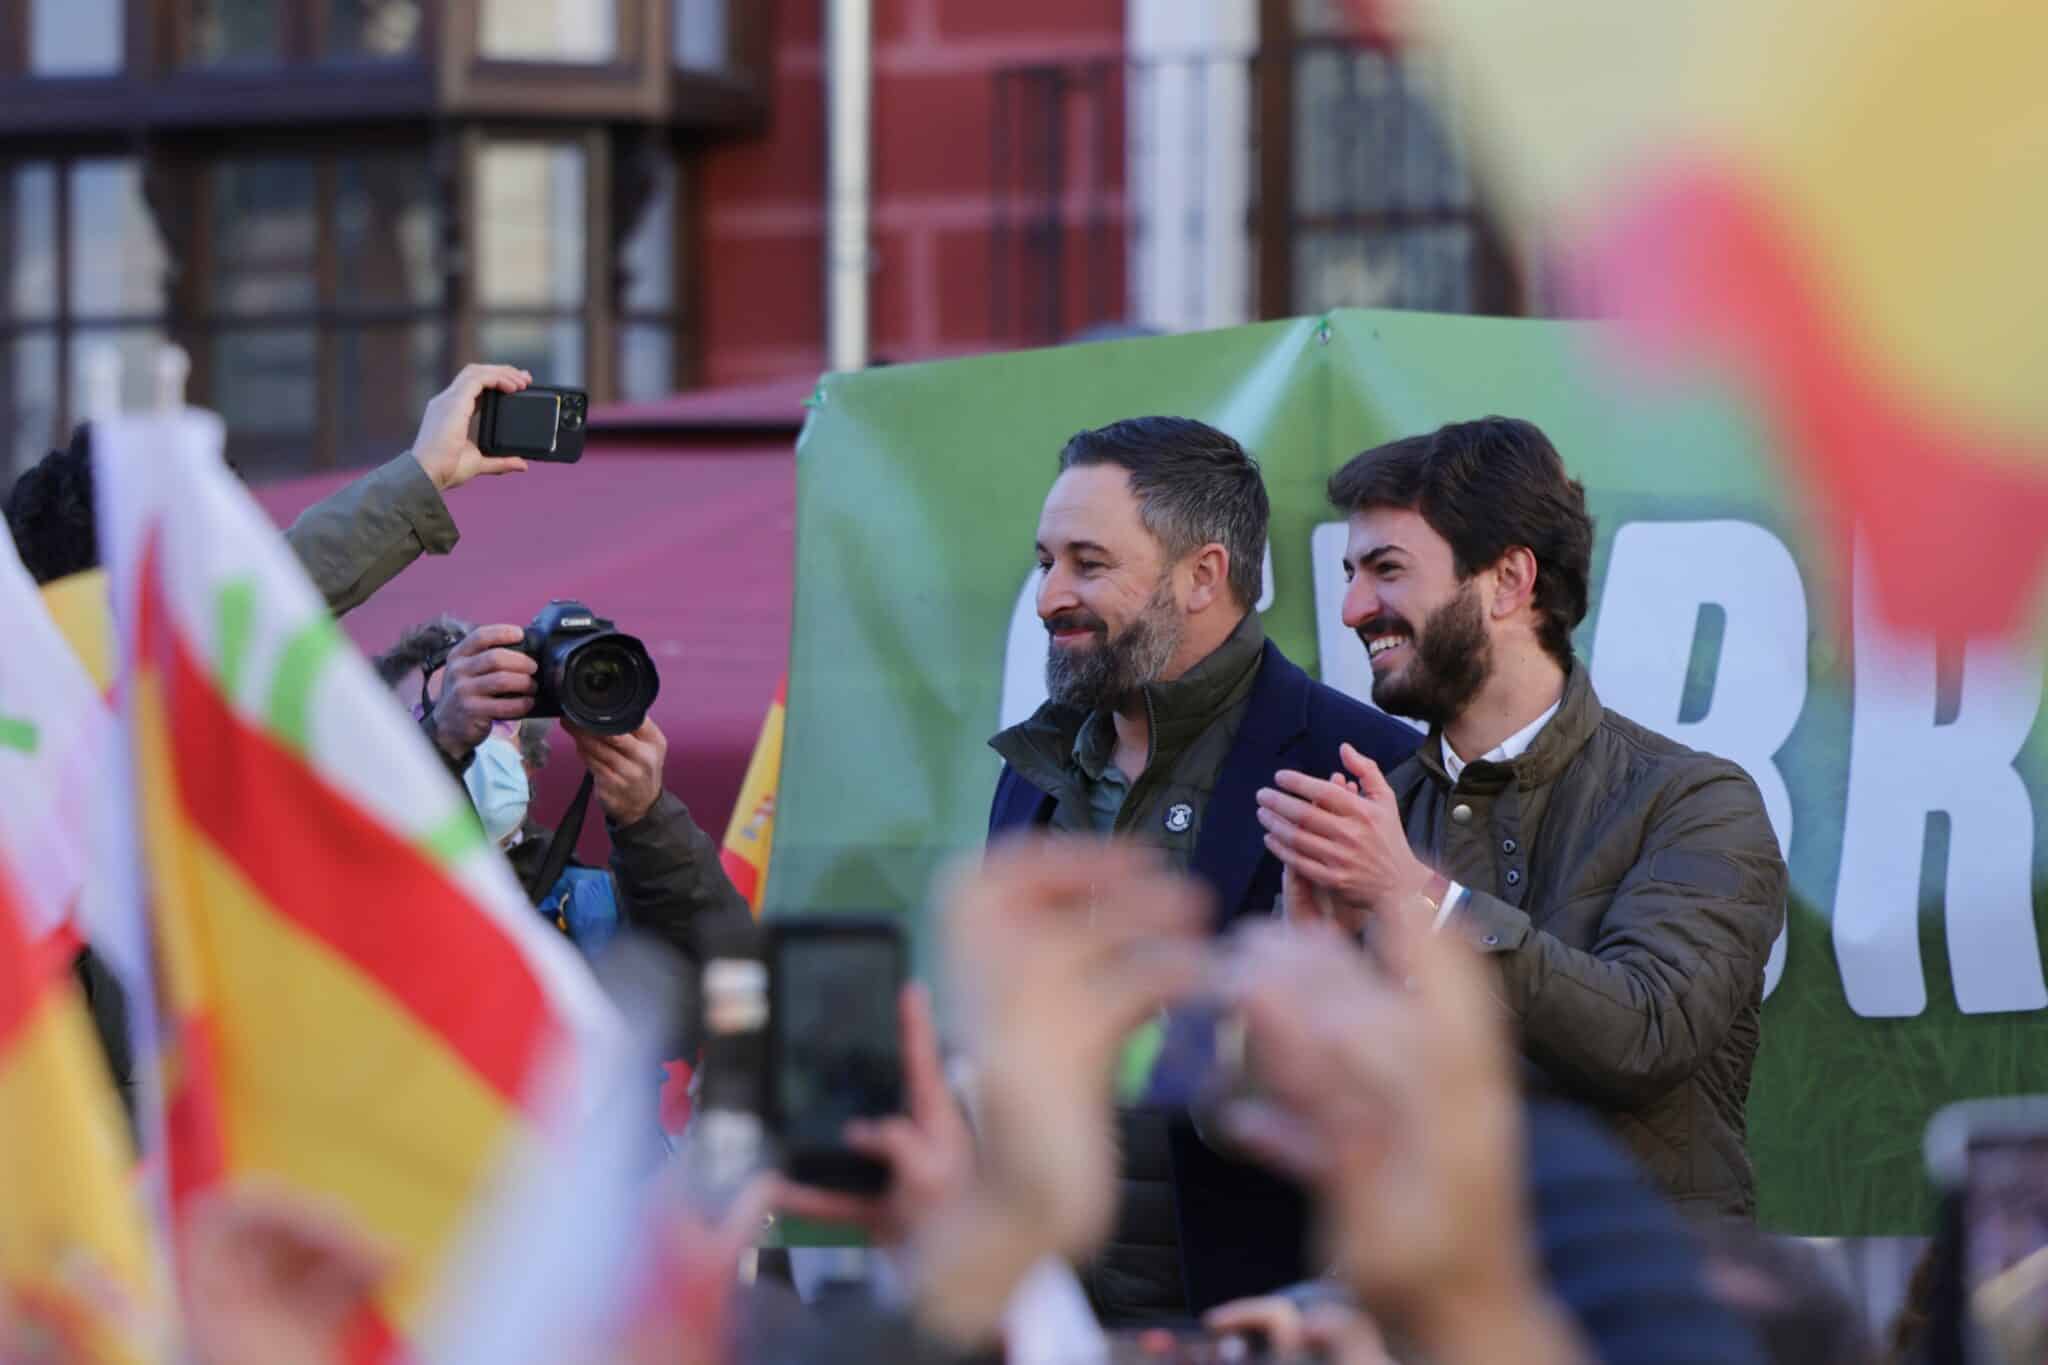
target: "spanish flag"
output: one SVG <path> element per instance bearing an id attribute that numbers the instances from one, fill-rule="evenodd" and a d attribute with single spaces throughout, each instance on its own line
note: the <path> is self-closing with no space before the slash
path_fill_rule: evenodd
<path id="1" fill-rule="evenodd" d="M 131 1187 L 132 1148 L 84 1008 L 67 969 L 33 947 L 16 871 L 0 858 L 0 1358 L 9 1361 L 143 1361 L 169 1358 L 168 1324 L 140 1200 Z"/>
<path id="2" fill-rule="evenodd" d="M 1992 637 L 2033 622 L 2048 552 L 2048 276 L 2039 259 L 2048 231 L 2048 100 L 2042 97 L 2041 54 L 2048 49 L 2048 6 L 2032 0 L 1724 0 L 1709 5 L 1606 0 L 1411 0 L 1404 10 L 1447 41 L 1450 70 L 1473 104 L 1492 191 L 1577 270 L 1595 312 L 1625 323 L 1629 353 L 1734 384 L 1799 478 L 1845 586 L 1859 537 L 1871 546 L 1876 604 L 1896 627 Z M 1362 22 L 1372 22 L 1380 5 L 1356 0 Z"/>
<path id="3" fill-rule="evenodd" d="M 396 1272 L 350 1347 L 353 1360 L 403 1356 L 464 1229 L 506 1161 L 532 1140 L 545 1100 L 577 1089 L 576 1069 L 615 1040 L 619 1021 L 570 947 L 534 917 L 508 870 L 413 724 L 347 643 L 262 512 L 221 464 L 219 420 L 194 412 L 102 423 L 95 452 L 112 515 L 102 520 L 122 642 L 125 738 L 156 976 L 154 1074 L 161 1093 L 171 1219 L 180 1220 L 196 1195 L 251 1175 L 342 1209 L 396 1260 Z"/>
<path id="4" fill-rule="evenodd" d="M 775 801 L 779 779 L 786 710 L 787 678 L 779 684 L 751 757 L 721 850 L 721 865 L 731 883 L 748 902 L 758 917 L 761 909 L 773 843 Z"/>

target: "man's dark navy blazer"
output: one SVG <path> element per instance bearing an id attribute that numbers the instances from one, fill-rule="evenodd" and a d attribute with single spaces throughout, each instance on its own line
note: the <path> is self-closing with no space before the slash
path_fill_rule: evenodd
<path id="1" fill-rule="evenodd" d="M 1325 776 L 1342 770 L 1339 747 L 1348 742 L 1387 771 L 1409 758 L 1420 740 L 1415 730 L 1308 677 L 1268 640 L 1237 736 L 1211 794 L 1192 862 L 1192 871 L 1212 888 L 1219 908 L 1219 931 L 1238 917 L 1269 914 L 1280 898 L 1281 865 L 1264 847 L 1262 828 L 1256 817 L 1256 792 L 1284 768 Z M 1259 1168 L 1218 1155 L 1184 1122 L 1172 1127 L 1170 1143 L 1184 1282 L 1194 1312 L 1306 1278 L 1307 1207 L 1298 1188 Z M 996 787 L 990 818 L 990 837 L 1050 822 L 1055 799 L 1005 765 Z"/>

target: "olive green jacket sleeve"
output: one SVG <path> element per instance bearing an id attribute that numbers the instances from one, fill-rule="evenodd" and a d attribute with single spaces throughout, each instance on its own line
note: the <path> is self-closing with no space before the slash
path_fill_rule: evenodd
<path id="1" fill-rule="evenodd" d="M 1611 889 L 1596 941 L 1584 949 L 1565 944 L 1533 924 L 1528 914 L 1493 895 L 1471 890 L 1450 921 L 1478 950 L 1499 962 L 1508 1008 L 1519 1023 L 1527 1053 L 1552 1074 L 1609 1104 L 1643 1102 L 1673 1088 L 1714 1054 L 1759 989 L 1763 965 L 1785 916 L 1786 870 L 1756 788 L 1737 766 L 1717 760 L 1667 795 L 1636 861 Z"/>
<path id="2" fill-rule="evenodd" d="M 447 554 L 458 541 L 458 532 L 439 491 L 417 461 L 409 453 L 393 459 L 306 510 L 284 534 L 332 612 L 339 616 L 361 604 L 423 553 Z"/>
<path id="3" fill-rule="evenodd" d="M 724 874 L 718 843 L 696 823 L 679 798 L 666 790 L 643 818 L 624 826 L 606 823 L 612 846 L 611 869 L 628 922 L 700 966 L 711 948 L 735 938 L 750 936 L 755 926 L 750 907 Z"/>

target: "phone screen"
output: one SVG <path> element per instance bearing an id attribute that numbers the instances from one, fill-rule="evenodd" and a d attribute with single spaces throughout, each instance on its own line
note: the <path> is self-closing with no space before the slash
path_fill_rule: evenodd
<path id="1" fill-rule="evenodd" d="M 497 449 L 517 453 L 550 453 L 555 448 L 560 399 L 556 394 L 524 392 L 499 396 L 495 436 Z"/>
<path id="2" fill-rule="evenodd" d="M 2048 1346 L 2048 1133 L 2040 1136 L 1980 1137 L 1970 1140 L 1964 1206 L 1965 1275 L 1973 1313 L 1982 1327 L 2006 1349 L 2005 1359 L 2040 1360 Z"/>
<path id="3" fill-rule="evenodd" d="M 897 1114 L 903 1107 L 898 999 L 901 983 L 901 948 L 893 935 L 792 935 L 779 940 L 774 968 L 775 994 L 770 1018 L 777 1037 L 776 1107 L 782 1120 L 782 1139 L 793 1147 L 836 1148 L 842 1145 L 844 1127 L 850 1119 Z"/>

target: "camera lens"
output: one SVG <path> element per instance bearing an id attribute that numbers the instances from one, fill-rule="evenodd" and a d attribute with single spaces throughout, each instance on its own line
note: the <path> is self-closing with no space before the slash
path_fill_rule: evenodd
<path id="1" fill-rule="evenodd" d="M 626 637 L 601 637 L 576 650 L 566 662 L 561 692 L 565 717 L 589 729 L 606 733 L 625 733 L 637 728 L 654 698 L 656 686 L 652 662 L 638 642 Z"/>

